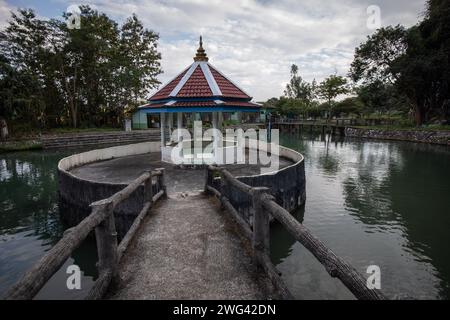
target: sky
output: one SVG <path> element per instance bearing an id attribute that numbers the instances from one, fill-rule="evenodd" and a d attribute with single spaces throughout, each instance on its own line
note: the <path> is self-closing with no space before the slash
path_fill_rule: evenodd
<path id="1" fill-rule="evenodd" d="M 19 8 L 32 8 L 41 18 L 58 18 L 71 5 L 87 4 L 96 9 L 107 14 L 120 23 L 135 12 L 146 27 L 160 34 L 159 49 L 162 55 L 162 66 L 164 73 L 158 77 L 163 84 L 170 80 L 192 63 L 198 43 L 199 34 L 203 36 L 203 45 L 210 59 L 210 63 L 215 66 L 252 96 L 255 101 L 264 101 L 269 98 L 281 96 L 290 76 L 290 65 L 295 64 L 299 65 L 300 74 L 307 82 L 315 79 L 319 82 L 331 74 L 347 75 L 356 47 L 375 31 L 375 27 L 401 24 L 407 26 L 412 26 L 420 20 L 425 9 L 425 0 L 244 0 L 104 0 L 79 1 L 49 0 L 0 0 L 0 29 L 5 26 L 10 16 L 10 11 Z"/>

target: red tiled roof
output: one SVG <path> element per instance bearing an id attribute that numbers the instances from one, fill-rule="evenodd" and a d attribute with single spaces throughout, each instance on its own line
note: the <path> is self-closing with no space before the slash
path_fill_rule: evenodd
<path id="1" fill-rule="evenodd" d="M 177 97 L 209 97 L 213 95 L 206 78 L 200 66 L 197 66 L 196 68 L 185 84 L 183 86 L 176 96 Z"/>
<path id="2" fill-rule="evenodd" d="M 220 105 L 225 106 L 229 106 L 246 107 L 258 107 L 256 108 L 262 107 L 259 105 L 251 102 L 241 101 L 227 101 L 223 103 Z"/>
<path id="3" fill-rule="evenodd" d="M 227 79 L 223 76 L 216 70 L 212 67 L 210 65 L 210 68 L 211 72 L 217 83 L 221 91 L 223 96 L 237 98 L 252 99 L 240 89 Z"/>
<path id="4" fill-rule="evenodd" d="M 187 68 L 186 70 L 181 73 L 174 79 L 166 85 L 160 90 L 148 99 L 150 100 L 158 100 L 168 98 L 171 92 L 181 80 L 188 70 Z"/>
<path id="5" fill-rule="evenodd" d="M 142 107 L 152 108 L 169 107 L 167 108 L 174 107 L 210 107 L 223 106 L 228 107 L 228 106 L 252 108 L 259 108 L 260 105 L 251 102 L 243 101 L 227 101 L 217 102 L 213 100 L 209 100 L 207 101 L 180 101 L 170 104 L 164 102 L 160 103 L 148 104 Z"/>
<path id="6" fill-rule="evenodd" d="M 191 101 L 187 102 L 177 102 L 171 105 L 170 107 L 202 107 L 217 106 L 217 104 L 213 101 Z"/>

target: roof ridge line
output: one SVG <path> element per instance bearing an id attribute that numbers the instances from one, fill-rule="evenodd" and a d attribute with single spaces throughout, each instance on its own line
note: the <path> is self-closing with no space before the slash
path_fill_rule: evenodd
<path id="1" fill-rule="evenodd" d="M 193 73 L 199 65 L 201 63 L 197 62 L 193 62 L 195 63 L 192 63 L 188 70 L 185 74 L 180 81 L 171 92 L 170 91 L 169 97 L 175 97 L 179 92 L 192 75 Z"/>
<path id="2" fill-rule="evenodd" d="M 211 91 L 214 96 L 221 96 L 223 95 L 216 81 L 209 68 L 209 67 L 208 63 L 200 63 L 200 66 L 207 81 Z"/>
<path id="3" fill-rule="evenodd" d="M 237 88 L 240 90 L 250 98 L 253 99 L 253 97 L 251 96 L 244 90 L 234 82 L 226 76 L 220 71 L 218 69 L 208 62 L 207 61 L 208 66 L 212 68 L 227 80 L 231 83 Z"/>
<path id="4" fill-rule="evenodd" d="M 147 97 L 147 101 L 149 100 L 158 93 L 166 87 L 172 82 L 180 75 L 186 72 L 190 67 L 186 67 L 183 71 L 179 73 L 169 81 L 167 82 L 160 88 L 148 98 Z"/>

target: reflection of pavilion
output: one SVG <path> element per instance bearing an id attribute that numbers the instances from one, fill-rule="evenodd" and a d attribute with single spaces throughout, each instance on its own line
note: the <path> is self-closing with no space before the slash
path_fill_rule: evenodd
<path id="1" fill-rule="evenodd" d="M 176 128 L 188 128 L 196 119 L 211 123 L 212 128 L 222 129 L 223 120 L 235 120 L 237 124 L 241 122 L 243 113 L 252 114 L 255 118 L 259 118 L 261 106 L 255 103 L 251 102 L 252 98 L 208 62 L 208 58 L 202 46 L 202 40 L 200 36 L 200 44 L 192 64 L 172 80 L 165 85 L 149 99 L 149 103 L 139 107 L 139 109 L 133 117 L 133 124 L 135 128 L 149 127 L 148 118 L 152 122 L 160 121 L 162 148 L 167 144 L 166 128 L 171 135 L 174 125 L 174 114 L 176 114 Z M 152 117 L 159 114 L 159 120 Z"/>

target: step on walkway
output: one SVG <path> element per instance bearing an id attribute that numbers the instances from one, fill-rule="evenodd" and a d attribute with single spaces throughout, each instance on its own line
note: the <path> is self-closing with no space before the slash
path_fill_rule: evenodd
<path id="1" fill-rule="evenodd" d="M 227 213 L 220 210 L 220 204 L 215 198 L 200 194 L 178 193 L 166 200 L 158 201 L 145 219 L 125 255 L 119 268 L 119 282 L 109 293 L 107 298 L 114 299 L 275 299 L 272 286 L 264 274 L 256 271 L 246 247 L 248 241 L 243 241 L 236 232 L 236 226 L 228 217 Z"/>

